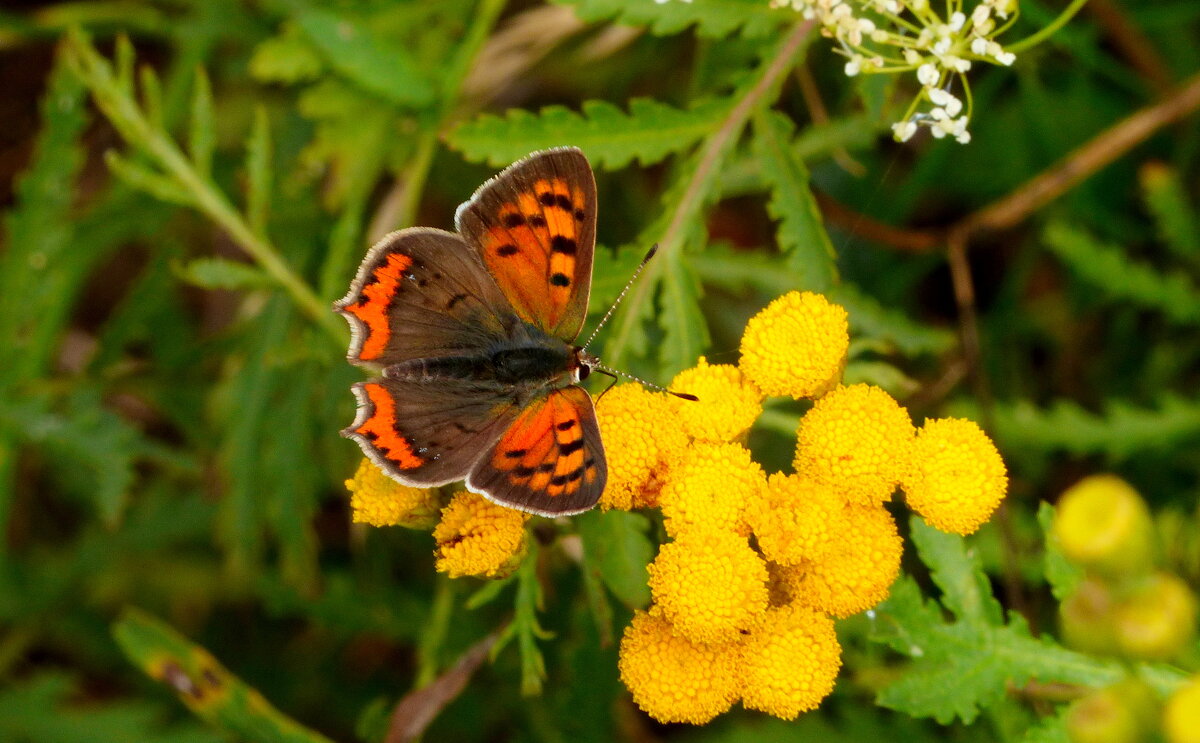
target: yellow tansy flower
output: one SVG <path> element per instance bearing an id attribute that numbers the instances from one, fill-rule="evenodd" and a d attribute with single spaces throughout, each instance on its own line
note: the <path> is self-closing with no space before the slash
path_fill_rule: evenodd
<path id="1" fill-rule="evenodd" d="M 737 367 L 730 365 L 709 365 L 702 356 L 695 367 L 679 373 L 671 383 L 670 389 L 695 395 L 699 399 L 695 401 L 671 397 L 669 401 L 685 433 L 699 440 L 720 442 L 730 441 L 749 429 L 762 411 L 763 394 L 755 385 L 746 381 Z"/>
<path id="2" fill-rule="evenodd" d="M 783 565 L 795 565 L 804 560 L 820 560 L 834 543 L 845 538 L 850 526 L 846 521 L 844 500 L 829 486 L 800 476 L 777 473 L 770 477 L 761 497 L 748 504 L 746 518 L 758 542 L 758 546 L 767 559 Z"/>
<path id="3" fill-rule="evenodd" d="M 353 477 L 344 482 L 351 495 L 352 520 L 356 523 L 363 523 L 378 527 L 396 525 L 417 529 L 430 529 L 436 523 L 439 509 L 438 494 L 436 490 L 415 488 L 402 485 L 393 480 L 369 459 L 363 458 Z"/>
<path id="4" fill-rule="evenodd" d="M 625 631 L 620 645 L 619 664 L 620 676 L 639 708 L 660 722 L 681 722 L 703 724 L 730 708 L 737 698 L 737 675 L 735 671 L 738 643 L 711 645 L 699 643 L 675 633 L 667 620 L 652 609 L 651 613 L 637 612 Z"/>
<path id="5" fill-rule="evenodd" d="M 665 544 L 649 568 L 649 584 L 654 601 L 677 632 L 694 641 L 708 643 L 731 641 L 752 624 L 756 616 L 766 609 L 768 602 L 766 565 L 743 537 L 729 531 L 708 527 L 684 529 L 675 541 Z"/>
<path id="6" fill-rule="evenodd" d="M 749 531 L 744 518 L 746 504 L 760 499 L 760 494 L 766 483 L 765 475 L 760 465 L 753 461 L 750 451 L 738 444 L 698 442 L 689 448 L 664 485 L 659 504 L 665 518 L 664 524 L 669 535 L 677 536 L 682 529 L 698 525 L 718 528 L 748 536 Z"/>
<path id="7" fill-rule="evenodd" d="M 1200 743 L 1200 675 L 1195 675 L 1184 685 L 1175 691 L 1167 700 L 1163 715 L 1163 729 L 1168 743 Z"/>
<path id="8" fill-rule="evenodd" d="M 441 521 L 432 532 L 437 544 L 436 570 L 449 573 L 450 577 L 475 576 L 493 578 L 506 577 L 516 569 L 525 550 L 525 524 L 530 516 L 522 512 L 494 504 L 479 494 L 464 491 L 457 494 L 443 511 Z"/>
<path id="9" fill-rule="evenodd" d="M 818 400 L 801 420 L 797 435 L 797 447 L 794 463 L 798 473 L 833 486 L 851 502 L 863 505 L 880 504 L 888 500 L 905 472 L 914 429 L 907 411 L 882 389 L 866 384 L 859 384 L 847 387 L 839 387 Z"/>
<path id="10" fill-rule="evenodd" d="M 774 396 L 815 397 L 827 390 L 840 378 L 849 345 L 847 315 L 843 308 L 830 302 L 821 295 L 808 292 L 791 292 L 776 299 L 748 322 L 741 340 L 741 356 L 739 367 L 765 394 Z"/>
<path id="11" fill-rule="evenodd" d="M 1008 480 L 1005 466 L 993 443 L 977 424 L 968 419 L 928 419 L 918 432 L 910 450 L 910 462 L 902 483 L 908 505 L 934 527 L 943 531 L 963 535 L 972 533 L 990 517 L 1006 493 Z"/>
<path id="12" fill-rule="evenodd" d="M 743 705 L 788 720 L 794 719 L 799 713 L 815 709 L 832 690 L 841 664 L 841 648 L 834 630 L 834 623 L 827 615 L 795 605 L 767 610 L 742 643 L 742 657 L 738 667 Z"/>
<path id="13" fill-rule="evenodd" d="M 886 598 L 891 585 L 899 573 L 903 545 L 892 517 L 881 507 L 858 507 L 850 506 L 846 515 L 851 528 L 821 560 L 803 562 L 796 566 L 778 568 L 777 575 L 786 583 L 786 592 L 794 603 L 843 618 L 873 607 Z"/>
<path id="14" fill-rule="evenodd" d="M 649 391 L 636 384 L 623 384 L 615 387 L 602 396 L 597 405 L 597 416 L 607 456 L 608 480 L 600 501 L 602 508 L 616 508 L 625 510 L 656 505 L 658 492 L 672 461 L 682 454 L 687 445 L 687 440 L 664 394 Z"/>
<path id="15" fill-rule="evenodd" d="M 1115 577 L 1137 576 L 1146 573 L 1152 564 L 1154 539 L 1150 513 L 1143 499 L 1127 482 L 1113 475 L 1098 475 L 1085 478 L 1064 492 L 1057 505 L 1053 531 L 1065 556 L 1073 562 L 1103 575 Z"/>

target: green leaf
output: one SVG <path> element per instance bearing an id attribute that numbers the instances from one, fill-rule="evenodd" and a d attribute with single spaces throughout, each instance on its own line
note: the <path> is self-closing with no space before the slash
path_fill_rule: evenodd
<path id="1" fill-rule="evenodd" d="M 322 71 L 324 66 L 318 53 L 296 25 L 290 22 L 285 23 L 279 35 L 260 42 L 253 52 L 249 64 L 250 74 L 256 79 L 266 82 L 297 83 L 301 81 L 315 79 Z"/>
<path id="2" fill-rule="evenodd" d="M 328 738 L 299 724 L 276 709 L 256 690 L 231 673 L 203 648 L 192 643 L 168 625 L 136 609 L 126 609 L 112 628 L 114 638 L 128 658 L 152 679 L 163 683 L 174 692 L 180 700 L 199 717 L 242 740 L 269 743 L 330 743 Z"/>
<path id="3" fill-rule="evenodd" d="M 852 285 L 843 283 L 830 288 L 827 297 L 847 310 L 851 335 L 855 337 L 868 337 L 890 343 L 905 356 L 942 353 L 955 345 L 957 336 L 951 331 L 922 324 L 894 309 L 885 307 L 874 298 L 863 293 Z"/>
<path id="4" fill-rule="evenodd" d="M 658 2 L 648 2 L 641 0 L 553 0 L 557 3 L 571 6 L 583 21 L 611 20 L 627 25 L 647 27 L 655 35 L 674 35 L 682 32 L 694 24 L 699 35 L 703 37 L 722 37 L 739 30 L 747 37 L 761 37 L 769 34 L 781 25 L 796 20 L 795 12 L 789 8 L 773 8 L 770 4 L 754 0 L 701 0 Z"/>
<path id="5" fill-rule="evenodd" d="M 977 557 L 967 549 L 965 540 L 959 536 L 942 532 L 928 525 L 922 520 L 914 516 L 910 521 L 911 532 L 910 537 L 926 566 L 930 569 L 932 579 L 942 591 L 941 603 L 960 620 L 978 626 L 1001 624 L 1003 619 L 1001 606 L 992 594 L 989 581 Z"/>
<path id="6" fill-rule="evenodd" d="M 1051 504 L 1043 501 L 1039 505 L 1037 515 L 1038 523 L 1043 533 L 1044 547 L 1043 559 L 1045 576 L 1050 586 L 1053 596 L 1060 602 L 1072 595 L 1084 577 L 1083 569 L 1068 560 L 1062 552 L 1052 531 L 1055 509 Z"/>
<path id="7" fill-rule="evenodd" d="M 1141 173 L 1141 184 L 1143 188 L 1143 197 L 1154 218 L 1159 232 L 1168 247 L 1175 255 L 1194 260 L 1200 258 L 1200 223 L 1188 199 L 1188 194 L 1176 170 L 1160 163 L 1152 163 L 1143 167 Z"/>
<path id="8" fill-rule="evenodd" d="M 253 127 L 246 146 L 247 151 L 245 165 L 247 176 L 247 188 L 246 209 L 247 221 L 256 234 L 265 235 L 270 209 L 273 178 L 273 153 L 269 119 L 265 107 L 260 105 L 255 108 Z"/>
<path id="9" fill-rule="evenodd" d="M 671 375 L 694 364 L 710 341 L 708 329 L 700 309 L 700 285 L 694 270 L 685 259 L 675 257 L 660 273 L 662 286 L 661 309 L 657 320 L 663 336 L 659 351 L 660 368 L 664 375 Z"/>
<path id="10" fill-rule="evenodd" d="M 795 154 L 790 145 L 793 126 L 790 120 L 776 112 L 760 111 L 755 118 L 755 153 L 764 177 L 771 187 L 771 196 L 767 205 L 769 214 L 779 222 L 777 240 L 790 265 L 800 276 L 802 289 L 824 292 L 837 281 L 836 254 L 824 228 L 820 211 L 809 188 L 809 173 L 803 161 Z"/>
<path id="11" fill-rule="evenodd" d="M 403 46 L 378 36 L 360 20 L 315 8 L 307 8 L 296 14 L 295 20 L 332 68 L 363 88 L 395 104 L 413 106 L 425 106 L 434 101 L 434 88 Z"/>
<path id="12" fill-rule="evenodd" d="M 1059 400 L 1044 409 L 1026 401 L 996 406 L 994 415 L 997 437 L 1005 446 L 1037 451 L 1064 451 L 1079 455 L 1103 454 L 1116 462 L 1151 451 L 1170 451 L 1174 447 L 1194 439 L 1200 432 L 1200 401 L 1173 396 L 1162 396 L 1156 409 L 1139 407 L 1120 401 L 1109 401 L 1099 414 L 1088 411 L 1073 401 Z"/>
<path id="13" fill-rule="evenodd" d="M 191 261 L 176 271 L 179 278 L 190 284 L 207 289 L 246 290 L 269 288 L 275 286 L 270 278 L 258 268 L 249 264 L 218 257 L 203 257 Z"/>
<path id="14" fill-rule="evenodd" d="M 216 137 L 215 128 L 215 115 L 210 80 L 204 68 L 198 66 L 194 74 L 188 137 L 188 151 L 198 174 L 206 178 L 211 174 Z"/>
<path id="15" fill-rule="evenodd" d="M 146 119 L 156 128 L 160 129 L 164 128 L 163 107 L 163 95 L 159 78 L 154 68 L 148 65 L 143 65 L 139 70 L 139 76 L 141 92 L 141 105 L 145 113 Z"/>
<path id="16" fill-rule="evenodd" d="M 484 114 L 460 125 L 449 134 L 446 142 L 470 161 L 485 161 L 494 166 L 506 165 L 534 151 L 562 145 L 573 145 L 581 148 L 595 167 L 613 170 L 625 167 L 636 158 L 642 166 L 654 164 L 674 153 L 687 150 L 718 127 L 733 103 L 725 99 L 705 99 L 685 110 L 649 99 L 636 98 L 629 101 L 627 114 L 610 102 L 599 100 L 584 101 L 580 114 L 561 106 L 551 106 L 534 113 L 521 109 L 511 109 L 503 116 Z"/>
<path id="17" fill-rule="evenodd" d="M 597 571 L 604 583 L 620 601 L 630 608 L 639 609 L 649 604 L 650 596 L 646 567 L 654 556 L 654 547 L 648 535 L 650 524 L 647 518 L 639 514 L 615 510 L 604 512 L 593 510 L 575 518 L 574 522 L 583 541 L 584 555 L 584 571 Z"/>
<path id="18" fill-rule="evenodd" d="M 127 159 L 115 151 L 111 150 L 105 153 L 105 162 L 113 175 L 130 187 L 146 193 L 168 203 L 189 206 L 195 204 L 192 195 L 174 179 Z"/>
<path id="19" fill-rule="evenodd" d="M 1147 265 L 1130 259 L 1121 248 L 1099 242 L 1083 231 L 1057 221 L 1046 228 L 1044 238 L 1045 245 L 1067 265 L 1073 274 L 1084 283 L 1101 290 L 1112 299 L 1127 301 L 1139 307 L 1160 312 L 1173 322 L 1189 324 L 1200 323 L 1200 291 L 1190 277 L 1180 272 L 1162 273 Z"/>
<path id="20" fill-rule="evenodd" d="M 1055 714 L 1048 715 L 1027 729 L 1020 743 L 1073 743 L 1066 729 L 1065 713 L 1069 709 L 1069 705 L 1060 705 Z"/>

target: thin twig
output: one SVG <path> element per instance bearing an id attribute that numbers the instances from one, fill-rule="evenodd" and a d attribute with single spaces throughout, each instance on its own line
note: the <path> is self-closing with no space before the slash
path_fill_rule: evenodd
<path id="1" fill-rule="evenodd" d="M 829 123 L 829 116 L 816 83 L 807 64 L 797 65 L 795 75 L 801 94 L 814 125 L 821 125 Z M 866 168 L 859 162 L 853 159 L 844 146 L 838 145 L 831 150 L 831 154 L 835 162 L 844 170 L 854 176 L 861 177 L 866 174 Z"/>
<path id="2" fill-rule="evenodd" d="M 1173 77 L 1169 67 L 1150 40 L 1127 16 L 1112 0 L 1091 0 L 1088 6 L 1089 11 L 1130 64 L 1153 89 L 1157 95 L 1166 95 L 1172 87 Z"/>

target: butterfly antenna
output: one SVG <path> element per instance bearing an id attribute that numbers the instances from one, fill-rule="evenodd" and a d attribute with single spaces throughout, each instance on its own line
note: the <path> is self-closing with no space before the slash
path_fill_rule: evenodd
<path id="1" fill-rule="evenodd" d="M 645 266 L 655 254 L 659 248 L 656 242 L 650 249 L 641 261 L 624 287 L 594 330 L 582 348 L 585 349 L 589 346 L 599 332 L 610 318 Z"/>
<path id="2" fill-rule="evenodd" d="M 644 386 L 658 391 L 666 393 L 685 400 L 694 401 L 699 401 L 698 397 L 692 394 L 673 391 L 649 382 L 628 373 L 613 369 L 594 362 L 591 365 L 593 370 L 607 375 L 611 377 L 615 380 L 620 376 L 639 383 Z"/>

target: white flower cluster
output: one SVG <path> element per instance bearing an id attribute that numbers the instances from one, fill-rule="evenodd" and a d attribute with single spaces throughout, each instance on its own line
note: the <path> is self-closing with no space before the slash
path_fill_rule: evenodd
<path id="1" fill-rule="evenodd" d="M 774 7 L 789 7 L 820 22 L 823 35 L 836 41 L 839 53 L 848 58 L 844 68 L 846 75 L 914 72 L 921 87 L 902 119 L 891 126 L 896 140 L 903 142 L 911 138 L 921 126 L 927 126 L 935 138 L 951 136 L 964 145 L 971 140 L 967 127 L 971 114 L 970 90 L 965 74 L 976 61 L 1010 66 L 1016 58 L 994 39 L 1016 20 L 1018 0 L 980 0 L 968 16 L 963 7 L 964 0 L 946 0 L 945 18 L 931 8 L 929 0 L 769 0 Z M 960 83 L 966 102 L 950 92 L 956 80 Z"/>

